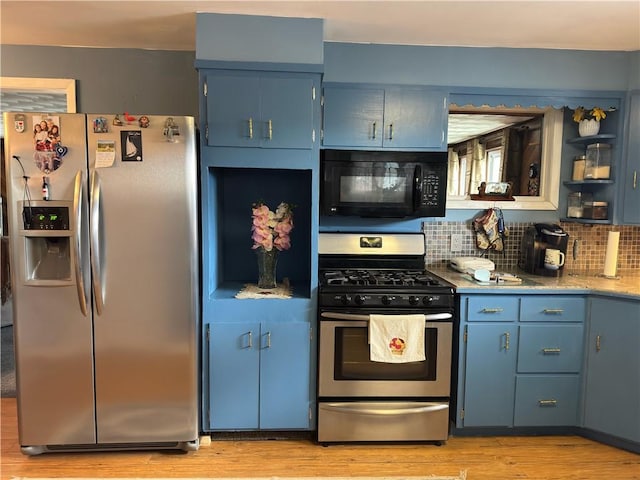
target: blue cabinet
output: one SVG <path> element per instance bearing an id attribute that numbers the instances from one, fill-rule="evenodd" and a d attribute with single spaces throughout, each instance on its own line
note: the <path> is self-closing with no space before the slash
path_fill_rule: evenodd
<path id="1" fill-rule="evenodd" d="M 309 358 L 311 347 L 310 323 L 306 322 L 217 322 L 210 324 L 208 351 L 209 419 L 208 427 L 211 431 L 228 430 L 284 429 L 309 429 L 311 419 Z"/>
<path id="2" fill-rule="evenodd" d="M 208 349 L 209 355 L 208 369 L 209 397 L 209 429 L 213 430 L 257 428 L 259 423 L 258 405 L 259 401 L 259 366 L 260 351 L 257 345 L 260 339 L 260 323 L 224 323 L 210 324 Z"/>
<path id="3" fill-rule="evenodd" d="M 514 324 L 486 325 L 475 324 L 466 326 L 467 343 L 466 348 L 466 367 L 464 389 L 464 427 L 493 426 L 511 426 L 513 422 L 515 380 L 515 370 L 517 355 L 517 328 Z"/>
<path id="4" fill-rule="evenodd" d="M 323 139 L 322 143 L 324 148 L 345 148 L 378 150 L 385 149 L 423 151 L 446 151 L 446 133 L 448 106 L 447 94 L 443 91 L 426 87 L 335 84 L 325 84 L 323 91 Z"/>
<path id="5" fill-rule="evenodd" d="M 320 72 L 310 66 L 284 71 L 275 71 L 288 64 L 242 64 L 212 61 L 199 64 L 200 100 L 200 158 L 202 274 L 202 382 L 201 431 L 250 430 L 312 430 L 315 422 L 315 351 L 312 347 L 310 333 L 315 329 L 317 284 L 317 240 L 319 228 L 319 172 Z M 258 267 L 252 239 L 252 205 L 260 200 L 274 212 L 281 201 L 294 205 L 294 228 L 291 234 L 291 248 L 278 254 L 276 282 L 288 286 L 290 298 L 236 298 L 246 284 L 257 284 Z"/>
<path id="6" fill-rule="evenodd" d="M 584 407 L 584 428 L 603 433 L 635 443 L 640 447 L 640 301 L 610 298 L 594 297 L 591 302 L 590 316 L 588 323 L 588 333 Z"/>
<path id="7" fill-rule="evenodd" d="M 584 337 L 583 326 L 586 309 L 585 297 L 568 295 L 526 295 L 474 294 L 460 297 L 461 327 L 456 427 L 485 427 L 575 426 L 578 421 L 579 389 Z"/>
<path id="8" fill-rule="evenodd" d="M 302 74 L 279 74 L 267 72 L 238 72 L 222 70 L 204 73 L 204 82 L 206 113 L 206 123 L 204 127 L 207 146 L 220 147 L 247 147 L 281 149 L 313 149 L 316 136 L 314 126 L 314 104 L 316 92 L 316 85 L 313 77 Z"/>
<path id="9" fill-rule="evenodd" d="M 623 192 L 623 223 L 630 224 L 640 224 L 640 188 L 640 91 L 635 91 L 630 95 L 629 108 L 629 119 L 626 131 L 627 144 L 626 149 L 626 157 L 625 174 L 621 180 Z"/>

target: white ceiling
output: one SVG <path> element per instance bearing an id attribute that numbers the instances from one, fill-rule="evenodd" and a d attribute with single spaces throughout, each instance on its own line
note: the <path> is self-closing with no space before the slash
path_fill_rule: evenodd
<path id="1" fill-rule="evenodd" d="M 324 41 L 441 46 L 463 46 L 631 51 L 640 50 L 640 0 L 609 1 L 605 0 L 558 1 L 551 0 L 447 1 L 246 1 L 161 1 L 141 0 L 57 1 L 1 0 L 0 5 L 0 44 L 71 46 L 195 51 L 195 12 L 230 13 L 288 17 L 324 18 Z"/>

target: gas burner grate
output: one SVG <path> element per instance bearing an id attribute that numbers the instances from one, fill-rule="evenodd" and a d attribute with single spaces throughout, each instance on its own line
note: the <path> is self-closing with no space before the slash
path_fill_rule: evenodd
<path id="1" fill-rule="evenodd" d="M 441 282 L 423 271 L 413 270 L 331 270 L 323 273 L 321 279 L 325 285 L 353 285 L 376 286 L 436 286 L 441 285 Z"/>

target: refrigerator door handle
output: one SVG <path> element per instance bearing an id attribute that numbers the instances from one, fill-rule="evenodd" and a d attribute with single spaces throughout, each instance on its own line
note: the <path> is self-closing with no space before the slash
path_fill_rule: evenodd
<path id="1" fill-rule="evenodd" d="M 82 215 L 83 193 L 84 175 L 82 170 L 79 170 L 75 176 L 73 209 L 75 218 L 75 250 L 74 254 L 75 272 L 77 291 L 80 309 L 83 315 L 87 317 L 87 302 L 86 298 L 84 276 L 82 266 L 82 236 L 83 220 Z"/>
<path id="2" fill-rule="evenodd" d="M 102 278 L 101 257 L 101 241 L 100 237 L 101 229 L 101 219 L 100 215 L 101 211 L 101 190 L 100 177 L 96 169 L 92 172 L 91 187 L 91 225 L 90 229 L 91 253 L 91 266 L 94 294 L 97 315 L 101 315 L 104 307 L 104 295 Z"/>

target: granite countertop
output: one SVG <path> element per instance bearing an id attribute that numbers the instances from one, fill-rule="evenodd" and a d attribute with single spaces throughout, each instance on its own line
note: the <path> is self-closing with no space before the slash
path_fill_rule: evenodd
<path id="1" fill-rule="evenodd" d="M 428 266 L 427 269 L 456 286 L 456 290 L 461 293 L 478 293 L 482 291 L 489 293 L 523 293 L 523 291 L 538 293 L 577 293 L 598 294 L 602 293 L 616 296 L 640 299 L 640 270 L 619 270 L 616 279 L 604 278 L 600 273 L 584 271 L 566 272 L 560 277 L 547 277 L 529 274 L 518 269 L 510 270 L 496 270 L 496 272 L 513 274 L 522 279 L 522 283 L 515 283 L 507 282 L 498 284 L 494 283 L 482 284 L 474 280 L 470 275 L 461 273 L 447 266 Z"/>

